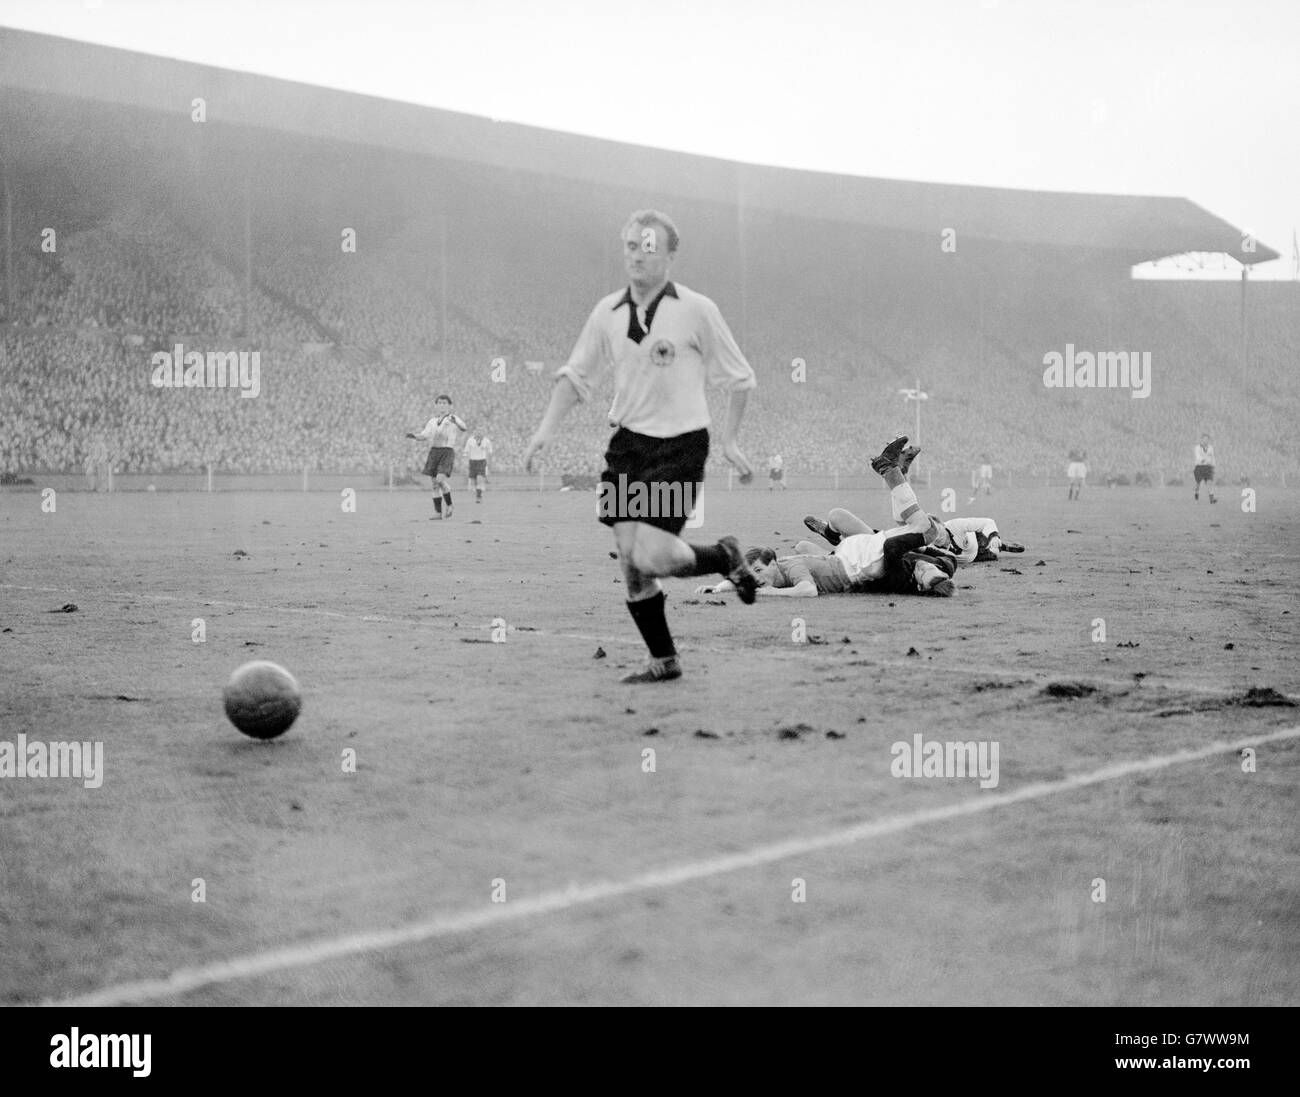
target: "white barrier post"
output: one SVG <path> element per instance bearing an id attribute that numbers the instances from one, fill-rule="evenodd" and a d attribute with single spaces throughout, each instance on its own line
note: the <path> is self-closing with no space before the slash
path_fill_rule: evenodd
<path id="1" fill-rule="evenodd" d="M 213 472 L 212 465 L 209 463 L 206 467 L 206 484 L 208 493 L 212 493 L 213 489 Z"/>
<path id="2" fill-rule="evenodd" d="M 388 488 L 389 492 L 393 492 L 393 483 L 394 477 L 393 466 L 390 464 L 388 468 Z"/>
<path id="3" fill-rule="evenodd" d="M 731 492 L 732 488 L 733 474 L 734 470 L 729 467 L 728 470 L 728 481 L 727 490 Z"/>
<path id="4" fill-rule="evenodd" d="M 538 491 L 541 492 L 543 491 L 543 471 L 539 466 L 538 473 Z"/>
<path id="5" fill-rule="evenodd" d="M 308 468 L 305 466 L 303 470 L 303 474 L 302 489 L 305 494 L 308 490 Z"/>
<path id="6" fill-rule="evenodd" d="M 834 474 L 834 489 L 837 495 L 839 491 L 839 478 L 838 469 L 835 469 Z"/>
<path id="7" fill-rule="evenodd" d="M 112 493 L 114 489 L 113 472 L 111 464 L 107 465 L 107 472 L 108 492 Z"/>

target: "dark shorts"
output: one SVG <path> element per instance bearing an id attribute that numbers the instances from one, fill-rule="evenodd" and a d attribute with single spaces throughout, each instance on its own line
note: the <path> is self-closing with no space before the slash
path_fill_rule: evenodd
<path id="1" fill-rule="evenodd" d="M 780 469 L 772 469 L 769 474 L 771 481 L 779 481 L 783 480 L 784 472 Z"/>
<path id="2" fill-rule="evenodd" d="M 917 531 L 888 537 L 883 544 L 884 572 L 881 578 L 870 584 L 870 589 L 884 593 L 914 593 L 917 589 L 913 575 L 914 561 L 905 558 L 922 552 L 926 547 L 925 535 Z"/>
<path id="3" fill-rule="evenodd" d="M 910 531 L 885 538 L 881 546 L 881 557 L 883 561 L 882 575 L 876 579 L 863 578 L 852 581 L 852 590 L 856 593 L 885 593 L 894 594 L 915 592 L 917 588 L 912 578 L 913 564 L 904 558 L 926 551 L 925 534 Z"/>
<path id="4" fill-rule="evenodd" d="M 450 476 L 453 472 L 455 451 L 452 447 L 432 447 L 429 452 L 421 475 L 434 476 L 442 475 Z"/>
<path id="5" fill-rule="evenodd" d="M 992 537 L 998 537 L 1000 541 L 1000 534 L 996 533 L 990 536 L 978 531 L 976 532 L 977 544 L 977 553 L 975 557 L 975 562 L 984 562 L 995 561 L 1000 558 L 991 552 L 989 546 Z"/>
<path id="6" fill-rule="evenodd" d="M 1196 483 L 1207 482 L 1213 482 L 1214 478 L 1214 465 L 1196 465 L 1194 468 L 1194 480 Z"/>
<path id="7" fill-rule="evenodd" d="M 477 460 L 472 458 L 469 462 L 468 476 L 472 479 L 481 477 L 486 478 L 487 464 L 487 459 Z"/>
<path id="8" fill-rule="evenodd" d="M 640 521 L 677 535 L 683 529 L 702 488 L 709 446 L 709 430 L 703 429 L 669 438 L 652 438 L 621 427 L 611 438 L 599 487 L 598 508 L 599 522 L 611 527 L 623 521 Z"/>

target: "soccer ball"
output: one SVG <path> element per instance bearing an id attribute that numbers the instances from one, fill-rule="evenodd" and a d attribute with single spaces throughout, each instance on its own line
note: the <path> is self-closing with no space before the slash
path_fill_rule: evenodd
<path id="1" fill-rule="evenodd" d="M 223 693 L 225 712 L 236 728 L 250 737 L 266 740 L 279 736 L 291 726 L 301 711 L 302 699 L 298 681 L 284 668 L 270 661 L 253 661 L 243 665 L 234 672 Z"/>

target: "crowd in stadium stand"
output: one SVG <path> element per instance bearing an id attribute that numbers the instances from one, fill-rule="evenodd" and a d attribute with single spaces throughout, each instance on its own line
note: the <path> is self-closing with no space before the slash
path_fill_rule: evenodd
<path id="1" fill-rule="evenodd" d="M 456 251 L 446 279 L 446 329 L 434 228 L 417 223 L 345 252 L 334 234 L 312 236 L 275 222 L 258 231 L 252 250 L 252 291 L 245 296 L 240 263 L 199 227 L 137 202 L 64 233 L 54 254 L 25 247 L 15 264 L 19 292 L 0 294 L 5 333 L 0 346 L 0 473 L 80 469 L 93 443 L 103 440 L 118 472 L 193 471 L 210 465 L 227 472 L 366 471 L 418 468 L 424 455 L 402 435 L 423 426 L 438 392 L 452 393 L 458 413 L 493 437 L 497 470 L 515 469 L 547 402 L 554 370 L 564 360 L 596 298 L 610 289 L 598 264 L 538 291 L 545 269 L 508 259 L 511 237 Z M 1229 469 L 1261 477 L 1295 470 L 1295 388 L 1289 381 L 1300 339 L 1293 294 L 1260 296 L 1249 372 L 1237 366 L 1235 299 L 1215 289 L 1126 286 L 1104 309 L 1089 312 L 1063 288 L 1018 301 L 1011 293 L 976 308 L 968 300 L 904 286 L 874 302 L 828 284 L 797 300 L 782 293 L 779 273 L 739 301 L 733 287 L 696 286 L 718 298 L 760 380 L 740 441 L 761 473 L 770 454 L 781 453 L 791 474 L 862 471 L 873 446 L 913 427 L 915 410 L 898 391 L 921 381 L 924 460 L 931 469 L 970 470 L 988 454 L 998 474 L 1061 475 L 1068 448 L 1086 449 L 1093 478 L 1186 475 L 1193 441 L 1208 430 Z M 1046 390 L 1041 356 L 1069 339 L 1080 346 L 1154 348 L 1153 396 L 1134 400 L 1128 392 Z M 197 350 L 257 349 L 261 364 L 261 395 L 249 400 L 234 390 L 162 389 L 151 386 L 151 354 L 179 338 Z M 553 473 L 600 471 L 609 390 L 574 414 L 548 457 Z"/>

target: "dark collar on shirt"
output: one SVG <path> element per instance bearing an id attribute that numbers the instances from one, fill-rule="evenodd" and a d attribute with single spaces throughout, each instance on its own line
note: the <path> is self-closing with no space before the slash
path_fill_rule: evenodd
<path id="1" fill-rule="evenodd" d="M 673 282 L 669 280 L 660 292 L 647 308 L 647 314 L 653 314 L 663 296 L 670 296 L 674 298 L 680 298 Z M 631 293 L 630 285 L 625 290 L 623 295 L 613 307 L 611 311 L 615 311 L 624 305 L 635 306 Z"/>
<path id="2" fill-rule="evenodd" d="M 611 311 L 615 311 L 625 305 L 629 306 L 628 338 L 639 345 L 652 326 L 657 308 L 665 296 L 678 297 L 676 286 L 669 280 L 663 288 L 649 304 L 645 311 L 645 320 L 646 328 L 642 328 L 632 296 L 630 285 Z"/>

